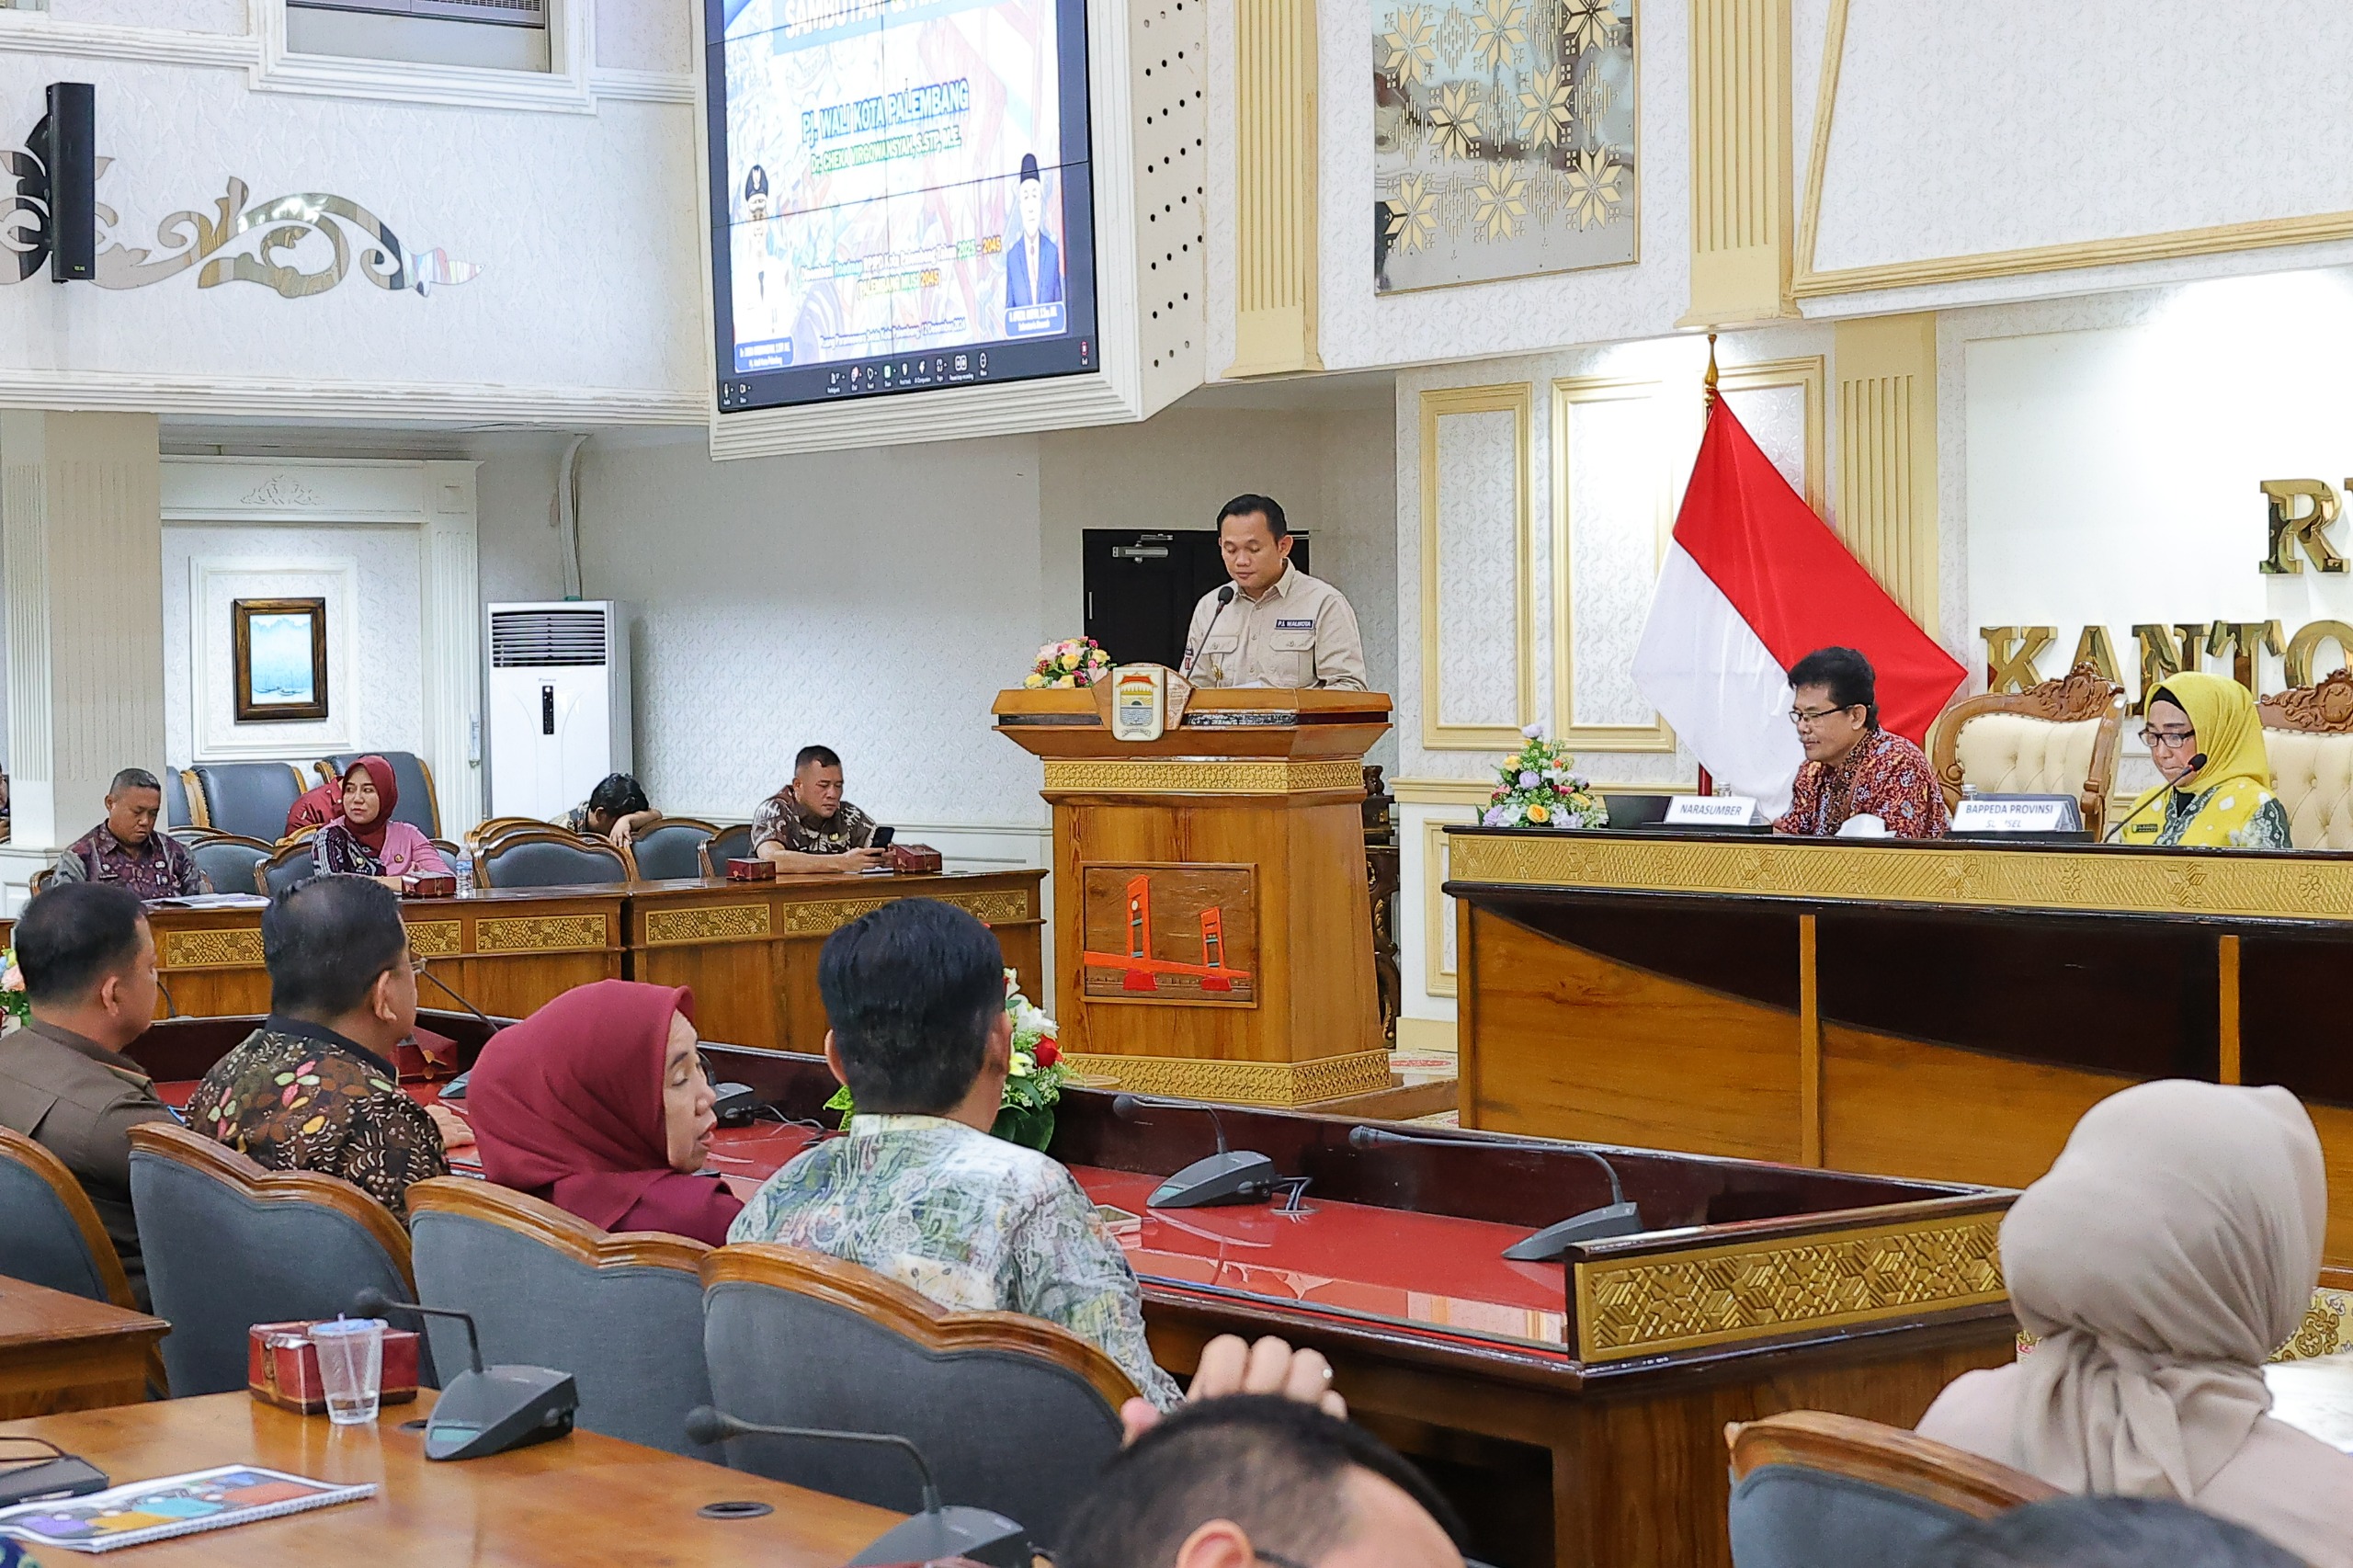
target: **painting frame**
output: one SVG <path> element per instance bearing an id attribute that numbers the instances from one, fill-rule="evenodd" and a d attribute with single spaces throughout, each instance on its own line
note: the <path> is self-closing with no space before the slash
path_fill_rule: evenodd
<path id="1" fill-rule="evenodd" d="M 231 605 L 233 642 L 234 719 L 238 722 L 319 722 L 329 718 L 326 598 L 314 597 L 233 600 Z M 255 621 L 270 622 L 295 617 L 308 619 L 308 700 L 264 700 L 256 691 L 255 680 Z M 266 641 L 276 642 L 285 629 L 267 624 L 262 628 Z"/>

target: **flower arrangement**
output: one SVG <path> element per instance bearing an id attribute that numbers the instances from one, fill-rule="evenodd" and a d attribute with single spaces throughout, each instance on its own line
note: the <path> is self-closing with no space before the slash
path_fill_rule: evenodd
<path id="1" fill-rule="evenodd" d="M 1608 809 L 1585 778 L 1572 771 L 1574 758 L 1562 743 L 1545 738 L 1541 724 L 1526 728 L 1527 744 L 1498 769 L 1498 780 L 1481 820 L 1483 825 L 1504 827 L 1531 826 L 1560 829 L 1601 827 L 1608 822 Z"/>
<path id="2" fill-rule="evenodd" d="M 29 1020 L 29 998 L 12 947 L 0 951 L 0 1032 L 23 1027 Z"/>
<path id="3" fill-rule="evenodd" d="M 993 1135 L 1043 1153 L 1051 1140 L 1055 1126 L 1055 1110 L 1063 1085 L 1074 1074 L 1062 1062 L 1056 1038 L 1057 1023 L 1019 992 L 1017 972 L 1008 967 L 1004 972 L 1006 1008 L 1013 1028 L 1011 1063 Z M 850 1089 L 845 1085 L 826 1103 L 825 1108 L 841 1112 L 840 1127 L 847 1128 L 856 1109 Z"/>
<path id="4" fill-rule="evenodd" d="M 1032 670 L 1024 679 L 1024 687 L 1032 688 L 1089 687 L 1107 676 L 1113 666 L 1110 655 L 1091 638 L 1080 637 L 1041 645 Z"/>

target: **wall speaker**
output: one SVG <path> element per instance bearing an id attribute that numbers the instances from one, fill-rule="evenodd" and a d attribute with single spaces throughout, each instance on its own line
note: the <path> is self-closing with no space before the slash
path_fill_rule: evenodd
<path id="1" fill-rule="evenodd" d="M 89 83 L 58 82 L 46 86 L 47 113 L 33 131 L 29 149 L 43 165 L 48 187 L 48 232 L 51 274 L 55 282 L 93 279 L 97 248 L 95 121 L 95 87 Z"/>

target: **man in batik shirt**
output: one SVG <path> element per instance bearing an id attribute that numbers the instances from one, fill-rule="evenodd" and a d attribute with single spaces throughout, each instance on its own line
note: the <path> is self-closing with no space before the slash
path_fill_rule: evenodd
<path id="1" fill-rule="evenodd" d="M 1833 647 L 1811 653 L 1789 672 L 1794 697 L 1790 713 L 1807 758 L 1795 780 L 1790 809 L 1773 824 L 1776 833 L 1813 836 L 1834 836 L 1852 817 L 1877 816 L 1891 836 L 1917 839 L 1941 837 L 1948 828 L 1947 804 L 1927 757 L 1915 743 L 1880 729 L 1874 671 L 1856 650 Z"/>
<path id="2" fill-rule="evenodd" d="M 1173 1408 L 1183 1396 L 1153 1358 L 1144 1335 L 1140 1289 L 1124 1255 L 1068 1170 L 1046 1155 L 990 1136 L 1010 1064 L 1011 1026 L 1004 1006 L 1002 958 L 995 937 L 972 915 L 933 900 L 897 900 L 833 934 L 821 955 L 819 983 L 830 1023 L 826 1056 L 858 1107 L 845 1137 L 819 1143 L 778 1172 L 755 1195 L 728 1233 L 731 1243 L 771 1241 L 842 1258 L 894 1279 L 954 1310 L 1017 1312 L 1052 1322 L 1101 1347 L 1157 1408 Z"/>
<path id="3" fill-rule="evenodd" d="M 844 774 L 839 756 L 828 747 L 811 744 L 798 753 L 792 780 L 756 808 L 752 825 L 751 843 L 754 855 L 789 872 L 853 873 L 881 864 L 884 851 L 870 846 L 877 826 L 870 817 L 843 798 Z"/>
<path id="4" fill-rule="evenodd" d="M 440 1111 L 430 1113 L 402 1091 L 391 1056 L 413 1031 L 418 1005 L 415 974 L 396 896 L 371 878 L 332 876 L 310 880 L 279 895 L 262 917 L 265 958 L 272 986 L 272 1011 L 261 1028 L 222 1058 L 202 1080 L 187 1108 L 187 1124 L 274 1170 L 313 1170 L 351 1181 L 404 1219 L 406 1188 L 415 1182 L 449 1174 Z"/>
<path id="5" fill-rule="evenodd" d="M 59 881 L 116 882 L 146 902 L 212 891 L 188 852 L 158 825 L 163 801 L 160 783 L 153 774 L 135 767 L 117 773 L 105 798 L 108 819 L 62 851 L 51 874 Z"/>

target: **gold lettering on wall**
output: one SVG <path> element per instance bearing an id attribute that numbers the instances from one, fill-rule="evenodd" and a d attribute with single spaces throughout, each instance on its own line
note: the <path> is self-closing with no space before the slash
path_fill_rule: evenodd
<path id="1" fill-rule="evenodd" d="M 2139 694 L 2129 711 L 2137 716 L 2145 712 L 2147 695 L 2169 676 L 2182 672 L 2186 658 L 2193 666 L 2198 657 L 2198 642 L 2177 643 L 2173 631 L 2163 623 L 2140 623 L 2131 629 L 2138 643 L 2140 676 Z M 2196 629 L 2201 639 L 2205 629 L 2201 625 Z"/>
<path id="2" fill-rule="evenodd" d="M 2219 656 L 2227 651 L 2234 653 L 2234 678 L 2251 690 L 2256 689 L 2258 679 L 2257 655 L 2264 653 L 2278 654 L 2282 651 L 2282 624 L 2275 619 L 2259 622 L 2213 622 L 2205 646 L 2208 656 Z"/>
<path id="3" fill-rule="evenodd" d="M 2108 628 L 2090 624 L 2082 630 L 2070 665 L 2070 669 L 2089 663 L 2100 676 L 2112 684 L 2122 685 Z"/>
<path id="4" fill-rule="evenodd" d="M 2291 688 L 2311 686 L 2314 680 L 2313 655 L 2323 642 L 2333 641 L 2337 644 L 2340 668 L 2353 664 L 2353 626 L 2343 621 L 2325 619 L 2308 623 L 2288 642 L 2284 656 L 2285 683 Z"/>
<path id="5" fill-rule="evenodd" d="M 1988 662 L 1987 692 L 2022 691 L 2039 684 L 2042 678 L 2035 664 L 2036 657 L 2056 639 L 2056 626 L 2002 627 L 1980 628 L 1980 634 L 1986 643 Z"/>
<path id="6" fill-rule="evenodd" d="M 2259 566 L 2264 574 L 2301 574 L 2303 563 L 2296 557 L 2299 547 L 2321 573 L 2346 573 L 2349 564 L 2325 537 L 2325 530 L 2338 517 L 2338 496 L 2325 482 L 2308 479 L 2261 481 L 2259 486 L 2268 502 L 2268 553 Z M 2353 479 L 2347 480 L 2347 488 L 2353 488 Z"/>

